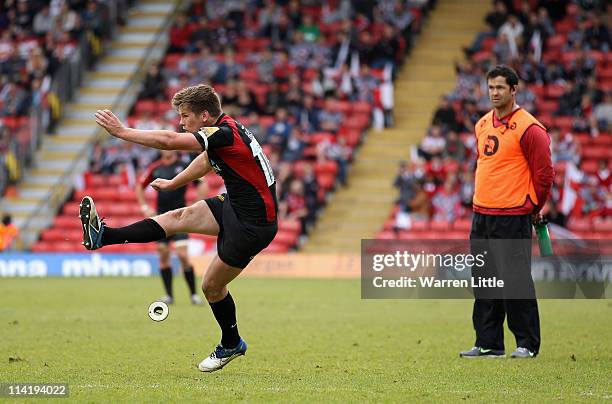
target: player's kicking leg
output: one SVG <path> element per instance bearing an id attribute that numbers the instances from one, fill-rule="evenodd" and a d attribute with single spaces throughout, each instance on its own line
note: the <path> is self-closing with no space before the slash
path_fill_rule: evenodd
<path id="1" fill-rule="evenodd" d="M 197 368 L 204 372 L 212 372 L 221 369 L 231 361 L 241 355 L 245 355 L 248 346 L 240 336 L 238 330 L 236 316 L 236 308 L 232 297 L 227 288 L 228 284 L 242 272 L 241 268 L 233 267 L 225 263 L 216 255 L 210 265 L 203 279 L 202 288 L 206 298 L 210 305 L 214 315 L 222 331 L 222 337 L 221 342 L 208 357 L 201 361 Z"/>
<path id="2" fill-rule="evenodd" d="M 146 243 L 161 240 L 178 233 L 197 233 L 211 235 L 219 235 L 219 226 L 212 213 L 204 201 L 200 201 L 188 207 L 167 212 L 161 215 L 139 221 L 127 226 L 119 228 L 113 228 L 106 226 L 100 218 L 92 198 L 85 195 L 80 206 L 80 218 L 83 229 L 83 244 L 87 250 L 95 250 L 107 245 L 130 243 Z"/>

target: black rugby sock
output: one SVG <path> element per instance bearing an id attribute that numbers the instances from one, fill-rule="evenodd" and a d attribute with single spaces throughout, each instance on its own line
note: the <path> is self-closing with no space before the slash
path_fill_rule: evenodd
<path id="1" fill-rule="evenodd" d="M 195 290 L 195 277 L 192 265 L 183 269 L 184 276 L 187 284 L 189 288 L 191 295 L 193 295 L 196 293 Z"/>
<path id="2" fill-rule="evenodd" d="M 215 317 L 222 330 L 222 338 L 221 343 L 224 348 L 234 348 L 238 345 L 240 338 L 237 325 L 235 304 L 230 293 L 228 292 L 227 296 L 218 302 L 213 303 L 209 303 Z"/>
<path id="3" fill-rule="evenodd" d="M 102 235 L 102 245 L 106 245 L 130 243 L 144 243 L 161 240 L 167 237 L 163 228 L 154 220 L 150 218 L 145 219 L 127 226 L 119 228 L 104 227 L 104 231 Z"/>
<path id="4" fill-rule="evenodd" d="M 160 273 L 164 286 L 166 293 L 169 297 L 173 297 L 172 286 L 173 275 L 171 267 L 168 267 L 164 268 L 160 268 Z"/>

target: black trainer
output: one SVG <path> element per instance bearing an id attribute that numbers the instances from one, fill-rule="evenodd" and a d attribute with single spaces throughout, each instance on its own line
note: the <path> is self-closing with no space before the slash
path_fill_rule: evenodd
<path id="1" fill-rule="evenodd" d="M 505 350 L 500 350 L 486 349 L 479 347 L 473 347 L 471 350 L 467 351 L 460 352 L 459 356 L 462 358 L 476 358 L 480 357 L 491 358 L 505 358 Z"/>

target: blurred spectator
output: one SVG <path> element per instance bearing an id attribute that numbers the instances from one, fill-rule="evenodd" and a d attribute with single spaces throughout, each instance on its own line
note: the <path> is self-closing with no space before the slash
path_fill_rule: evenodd
<path id="1" fill-rule="evenodd" d="M 36 35 L 43 36 L 53 28 L 54 19 L 51 15 L 49 6 L 45 5 L 35 16 L 33 22 L 33 31 Z"/>
<path id="2" fill-rule="evenodd" d="M 236 80 L 239 76 L 242 70 L 243 70 L 241 66 L 236 63 L 234 50 L 230 49 L 225 49 L 224 55 L 223 62 L 217 65 L 218 67 L 214 75 L 211 70 L 208 74 L 211 74 L 210 79 L 217 83 L 225 83 L 229 80 Z M 212 68 L 213 62 L 215 59 L 214 55 L 210 55 L 207 63 L 210 69 Z"/>
<path id="3" fill-rule="evenodd" d="M 170 44 L 168 50 L 169 53 L 177 52 L 181 52 L 185 51 L 190 39 L 192 33 L 185 15 L 179 14 L 176 19 L 169 32 Z"/>
<path id="4" fill-rule="evenodd" d="M 443 153 L 446 145 L 446 141 L 442 134 L 441 128 L 437 125 L 433 125 L 430 129 L 427 135 L 424 137 L 418 150 L 419 151 L 419 155 L 429 161 L 435 156 L 441 156 Z"/>
<path id="5" fill-rule="evenodd" d="M 160 70 L 158 64 L 154 62 L 150 65 L 144 80 L 142 90 L 139 96 L 140 98 L 149 99 L 155 99 L 159 101 L 164 101 L 166 98 L 165 93 L 165 89 L 167 85 L 166 81 L 164 76 Z"/>
<path id="6" fill-rule="evenodd" d="M 283 155 L 283 160 L 293 162 L 301 159 L 306 143 L 306 138 L 305 136 L 299 127 L 295 126 L 291 128 L 290 134 L 287 140 Z"/>
<path id="7" fill-rule="evenodd" d="M 2 223 L 0 225 L 0 251 L 5 251 L 10 250 L 16 237 L 18 236 L 19 232 L 18 228 L 12 224 L 12 216 L 8 214 L 5 214 L 2 219 Z"/>
<path id="8" fill-rule="evenodd" d="M 572 80 L 568 80 L 565 84 L 563 94 L 559 101 L 559 108 L 556 115 L 568 116 L 566 115 L 576 115 L 580 114 L 580 110 L 581 96 L 578 88 L 577 88 Z"/>
<path id="9" fill-rule="evenodd" d="M 320 204 L 319 201 L 319 186 L 312 164 L 308 162 L 304 164 L 304 173 L 302 178 L 302 182 L 304 187 L 304 193 L 306 205 L 308 211 L 307 222 L 310 224 L 314 224 Z"/>
<path id="10" fill-rule="evenodd" d="M 265 141 L 266 137 L 266 133 L 260 122 L 259 116 L 256 112 L 252 111 L 248 116 L 248 128 L 253 134 L 256 140 L 262 145 Z"/>
<path id="11" fill-rule="evenodd" d="M 282 152 L 285 148 L 286 143 L 290 133 L 292 129 L 292 126 L 289 122 L 287 112 L 284 108 L 279 108 L 276 112 L 275 117 L 275 121 L 268 129 L 266 140 L 266 144 L 273 146 L 276 150 Z"/>
<path id="12" fill-rule="evenodd" d="M 399 169 L 393 184 L 399 191 L 399 198 L 397 202 L 403 211 L 410 211 L 410 203 L 416 195 L 417 187 L 417 181 L 412 172 L 408 163 L 403 161 L 404 162 L 400 162 Z"/>
<path id="13" fill-rule="evenodd" d="M 297 29 L 303 34 L 303 38 L 305 42 L 313 43 L 318 41 L 321 36 L 321 33 L 318 26 L 314 21 L 310 14 L 306 14 L 302 16 L 302 25 Z"/>
<path id="14" fill-rule="evenodd" d="M 455 131 L 449 131 L 446 140 L 446 144 L 443 155 L 446 159 L 451 159 L 458 162 L 462 162 L 465 160 L 466 154 L 465 146 Z"/>
<path id="15" fill-rule="evenodd" d="M 281 219 L 299 220 L 301 224 L 301 234 L 307 234 L 308 216 L 308 211 L 304 194 L 304 185 L 299 179 L 293 179 L 290 184 L 289 189 L 284 201 L 279 202 L 279 212 Z"/>
<path id="16" fill-rule="evenodd" d="M 350 149 L 346 144 L 345 137 L 339 136 L 335 142 L 323 141 L 319 146 L 323 153 L 319 155 L 319 160 L 327 160 L 336 161 L 338 169 L 337 178 L 342 187 L 347 185 L 347 169 L 350 153 Z"/>
<path id="17" fill-rule="evenodd" d="M 434 211 L 434 220 L 439 221 L 454 222 L 460 215 L 461 204 L 461 199 L 459 194 L 455 187 L 455 185 L 453 177 L 449 177 L 445 182 L 442 190 L 435 195 L 432 200 L 432 204 Z"/>
<path id="18" fill-rule="evenodd" d="M 270 87 L 266 94 L 264 106 L 262 111 L 267 115 L 273 115 L 275 112 L 277 110 L 285 104 L 285 98 L 282 92 L 280 91 L 278 83 L 274 81 L 275 82 L 270 83 Z"/>
<path id="19" fill-rule="evenodd" d="M 327 97 L 325 101 L 325 107 L 320 110 L 318 117 L 319 122 L 319 126 L 322 131 L 326 131 L 334 133 L 337 133 L 344 119 L 343 114 L 335 109 L 334 107 L 337 100 L 331 97 Z"/>
<path id="20" fill-rule="evenodd" d="M 610 52 L 610 42 L 611 42 L 609 29 L 598 14 L 594 13 L 591 17 L 591 25 L 586 29 L 585 36 L 585 41 L 592 50 L 600 50 L 604 52 Z"/>
<path id="21" fill-rule="evenodd" d="M 524 81 L 520 80 L 519 81 L 518 89 L 516 95 L 516 102 L 518 105 L 532 114 L 536 114 L 536 109 L 535 105 L 536 101 L 536 97 L 534 93 L 526 86 Z"/>
<path id="22" fill-rule="evenodd" d="M 432 121 L 432 125 L 438 125 L 442 127 L 446 130 L 452 131 L 456 131 L 458 128 L 457 122 L 456 113 L 454 109 L 450 103 L 448 98 L 445 96 L 441 98 L 440 103 L 434 114 Z"/>
<path id="23" fill-rule="evenodd" d="M 303 130 L 307 132 L 315 132 L 319 130 L 319 117 L 320 109 L 315 105 L 314 98 L 310 95 L 305 95 L 304 98 L 303 105 L 299 111 L 297 115 L 297 125 Z M 267 107 L 269 105 L 268 101 L 265 102 Z"/>
<path id="24" fill-rule="evenodd" d="M 561 137 L 558 128 L 553 128 L 549 131 L 551 138 L 551 143 L 553 160 L 554 162 L 571 161 L 578 164 L 579 156 L 579 149 L 571 133 L 568 132 Z"/>
<path id="25" fill-rule="evenodd" d="M 257 103 L 256 97 L 252 91 L 247 87 L 246 83 L 241 80 L 236 82 L 237 96 L 237 100 L 236 104 L 240 109 L 239 115 L 244 116 L 249 114 L 252 112 L 259 112 L 259 107 Z"/>
<path id="26" fill-rule="evenodd" d="M 594 130 L 594 134 L 598 135 L 599 131 L 608 132 L 612 129 L 612 95 L 608 91 L 604 96 L 602 102 L 594 107 L 593 112 L 591 116 L 591 126 Z"/>

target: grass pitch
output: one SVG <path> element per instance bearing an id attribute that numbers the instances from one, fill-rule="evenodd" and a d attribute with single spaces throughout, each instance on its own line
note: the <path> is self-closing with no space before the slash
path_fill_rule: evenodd
<path id="1" fill-rule="evenodd" d="M 478 402 L 607 401 L 612 400 L 612 300 L 541 300 L 542 350 L 537 360 L 458 359 L 458 351 L 472 347 L 471 300 L 409 300 L 361 301 L 358 280 L 310 280 L 238 279 L 230 286 L 238 307 L 239 330 L 249 345 L 248 352 L 217 373 L 205 374 L 195 369 L 198 362 L 209 354 L 221 337 L 209 307 L 191 307 L 183 280 L 175 276 L 175 303 L 167 320 L 156 324 L 146 315 L 149 304 L 161 295 L 161 282 L 158 278 L 32 279 L 0 279 L 0 382 L 70 383 L 70 400 L 93 402 L 279 401 L 288 402 L 407 402 L 474 401 Z M 509 354 L 515 347 L 513 336 L 507 331 L 506 348 Z"/>

